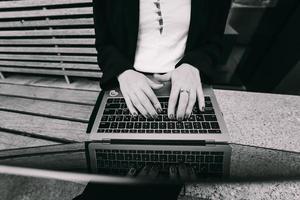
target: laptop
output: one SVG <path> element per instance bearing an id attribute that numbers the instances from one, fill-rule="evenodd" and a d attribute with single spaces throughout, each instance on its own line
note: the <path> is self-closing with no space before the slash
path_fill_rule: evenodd
<path id="1" fill-rule="evenodd" d="M 90 135 L 90 139 L 92 140 L 109 142 L 113 140 L 150 141 L 148 140 L 169 141 L 196 141 L 206 143 L 227 143 L 229 140 L 229 135 L 221 112 L 215 96 L 212 87 L 204 85 L 203 90 L 205 97 L 205 111 L 201 112 L 196 104 L 189 119 L 179 122 L 176 120 L 170 120 L 167 115 L 168 99 L 171 87 L 170 83 L 166 83 L 164 87 L 158 90 L 154 91 L 156 94 L 163 108 L 163 112 L 159 114 L 157 119 L 147 119 L 140 115 L 136 117 L 132 116 L 127 108 L 125 101 L 119 89 L 115 89 L 107 91 L 101 91 L 98 98 L 95 106 L 90 118 L 87 131 Z"/>
<path id="2" fill-rule="evenodd" d="M 87 131 L 90 135 L 91 142 L 88 143 L 87 147 L 89 155 L 89 162 L 90 168 L 93 173 L 120 175 L 126 175 L 131 168 L 135 168 L 140 170 L 147 165 L 157 165 L 162 173 L 168 173 L 170 166 L 184 164 L 194 170 L 195 174 L 199 177 L 223 177 L 229 175 L 229 168 L 231 152 L 231 148 L 228 144 L 229 136 L 224 120 L 211 86 L 206 85 L 202 88 L 205 96 L 205 111 L 201 112 L 196 104 L 190 117 L 180 122 L 176 120 L 170 120 L 167 115 L 168 99 L 171 87 L 170 83 L 166 83 L 164 87 L 155 91 L 164 111 L 158 115 L 158 119 L 147 119 L 140 115 L 136 117 L 130 115 L 125 102 L 119 89 L 114 89 L 100 93 L 90 119 Z"/>

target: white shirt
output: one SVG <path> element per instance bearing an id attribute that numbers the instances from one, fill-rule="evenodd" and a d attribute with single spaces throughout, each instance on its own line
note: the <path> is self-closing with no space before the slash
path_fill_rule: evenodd
<path id="1" fill-rule="evenodd" d="M 163 30 L 161 34 L 159 30 L 160 26 L 158 20 L 160 18 L 157 12 L 158 10 L 154 3 L 158 0 L 140 0 L 140 12 L 139 29 L 136 53 L 135 56 L 134 68 L 138 71 L 152 73 L 165 73 L 174 70 L 177 63 L 184 55 L 190 22 L 191 0 L 159 0 L 160 4 L 160 9 L 162 14 L 163 24 Z"/>

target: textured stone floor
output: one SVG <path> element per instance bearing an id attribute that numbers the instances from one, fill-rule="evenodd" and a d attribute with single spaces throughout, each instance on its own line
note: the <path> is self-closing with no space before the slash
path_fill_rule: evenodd
<path id="1" fill-rule="evenodd" d="M 279 200 L 300 200 L 300 181 L 282 181 L 280 182 L 274 182 L 252 183 L 245 183 L 241 184 L 237 183 L 227 184 L 214 184 L 210 185 L 204 184 L 196 184 L 198 185 L 188 187 L 186 195 L 207 199 L 213 200 L 224 199 L 229 200 L 233 199 L 254 200 L 252 199 L 261 200 L 266 200 L 270 199 Z"/>
<path id="2" fill-rule="evenodd" d="M 0 192 L 1 194 L 0 199 L 3 200 L 57 200 L 55 199 L 62 200 L 67 200 L 71 199 L 82 192 L 85 186 L 84 184 L 75 183 L 60 181 L 45 179 L 41 179 L 24 177 L 20 177 L 8 175 L 0 175 Z"/>
<path id="3" fill-rule="evenodd" d="M 285 181 L 287 182 L 258 183 L 248 183 L 240 184 L 236 183 L 228 184 L 215 184 L 211 185 L 203 184 L 192 185 L 187 189 L 186 196 L 178 198 L 181 200 L 213 200 L 224 199 L 228 200 L 235 199 L 243 199 L 247 200 L 260 199 L 265 200 L 269 199 L 284 200 L 296 200 L 300 199 L 300 182 Z M 22 177 L 18 177 L 7 175 L 1 175 L 0 180 L 0 184 L 1 200 L 52 200 L 56 199 L 63 200 L 70 200 L 82 192 L 86 184 L 51 180 L 46 179 L 42 179 Z"/>

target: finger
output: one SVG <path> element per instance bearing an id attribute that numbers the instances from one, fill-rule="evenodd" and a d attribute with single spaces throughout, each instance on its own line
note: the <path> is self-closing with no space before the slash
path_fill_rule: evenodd
<path id="1" fill-rule="evenodd" d="M 169 72 L 170 73 L 162 74 L 163 75 L 158 74 L 154 74 L 154 78 L 158 81 L 162 82 L 166 82 L 171 80 L 171 73 Z"/>
<path id="2" fill-rule="evenodd" d="M 147 88 L 143 88 L 143 90 L 152 103 L 157 112 L 157 113 L 161 113 L 162 112 L 162 108 L 160 103 L 157 97 L 153 91 L 150 87 L 145 87 Z"/>
<path id="3" fill-rule="evenodd" d="M 138 177 L 146 177 L 148 174 L 151 168 L 151 166 L 150 165 L 146 165 L 140 172 L 138 175 Z"/>
<path id="4" fill-rule="evenodd" d="M 156 178 L 157 177 L 159 173 L 159 169 L 157 165 L 153 165 L 153 166 L 150 170 L 148 174 L 149 178 Z"/>
<path id="5" fill-rule="evenodd" d="M 180 97 L 177 109 L 177 120 L 182 121 L 185 115 L 186 110 L 188 103 L 189 99 L 189 95 L 188 92 L 184 91 L 185 92 L 180 92 Z"/>
<path id="6" fill-rule="evenodd" d="M 189 180 L 189 176 L 188 171 L 186 165 L 182 163 L 183 164 L 179 164 L 178 169 L 179 175 L 181 179 L 185 180 Z"/>
<path id="7" fill-rule="evenodd" d="M 147 113 L 148 113 L 152 116 L 150 117 L 156 117 L 158 115 L 155 109 L 151 103 L 149 99 L 143 91 L 141 91 L 136 94 L 136 95 L 138 98 L 143 107 L 146 109 Z"/>
<path id="8" fill-rule="evenodd" d="M 177 168 L 173 165 L 171 167 L 170 165 L 169 171 L 169 175 L 170 179 L 174 179 L 173 180 L 178 178 L 178 172 Z"/>
<path id="9" fill-rule="evenodd" d="M 161 88 L 165 85 L 161 83 L 157 83 L 146 77 L 148 83 L 152 89 L 156 90 Z"/>
<path id="10" fill-rule="evenodd" d="M 127 174 L 128 177 L 134 177 L 136 175 L 137 171 L 135 168 L 130 168 L 130 169 Z"/>
<path id="11" fill-rule="evenodd" d="M 134 106 L 145 118 L 150 117 L 150 116 L 143 106 L 142 105 L 139 100 L 137 96 L 133 93 L 131 95 L 130 93 L 130 98 Z"/>
<path id="12" fill-rule="evenodd" d="M 198 87 L 200 88 L 197 88 L 197 96 L 199 109 L 200 111 L 204 111 L 205 105 L 204 95 L 203 92 L 202 87 Z"/>
<path id="13" fill-rule="evenodd" d="M 189 166 L 188 168 L 187 166 L 190 178 L 191 181 L 196 181 L 197 180 L 197 176 L 194 168 L 193 168 Z"/>
<path id="14" fill-rule="evenodd" d="M 179 94 L 180 89 L 179 88 L 178 86 L 174 85 L 173 85 L 171 89 L 168 105 L 168 115 L 170 119 L 174 119 L 175 117 L 175 109 L 177 102 Z"/>
<path id="15" fill-rule="evenodd" d="M 125 100 L 127 107 L 132 115 L 135 116 L 139 115 L 138 114 L 137 110 L 135 109 L 129 97 L 126 93 L 123 93 L 123 96 Z"/>
<path id="16" fill-rule="evenodd" d="M 196 97 L 197 99 L 196 95 L 196 91 L 194 90 L 190 90 L 189 100 L 188 103 L 185 114 L 185 118 L 189 118 L 192 112 L 194 106 L 196 102 Z"/>

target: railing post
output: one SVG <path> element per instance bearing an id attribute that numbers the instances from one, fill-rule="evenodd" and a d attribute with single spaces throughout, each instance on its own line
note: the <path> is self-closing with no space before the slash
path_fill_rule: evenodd
<path id="1" fill-rule="evenodd" d="M 5 78 L 2 72 L 0 72 L 0 79 L 5 79 Z"/>
<path id="2" fill-rule="evenodd" d="M 66 79 L 64 80 L 68 83 L 66 84 L 71 84 L 71 82 L 69 78 L 65 73 L 65 68 L 64 67 L 60 68 L 62 69 L 64 78 Z M 60 56 L 62 54 L 58 53 L 57 52 L 57 56 Z M 60 64 L 63 64 L 65 62 L 61 61 L 60 60 Z M 56 44 L 55 47 L 58 47 Z"/>
<path id="3" fill-rule="evenodd" d="M 65 73 L 64 76 L 64 77 L 67 83 L 67 84 L 71 84 L 71 82 L 69 78 Z M 65 68 L 62 67 L 62 71 L 65 71 Z M 63 61 L 60 62 L 63 63 Z"/>

